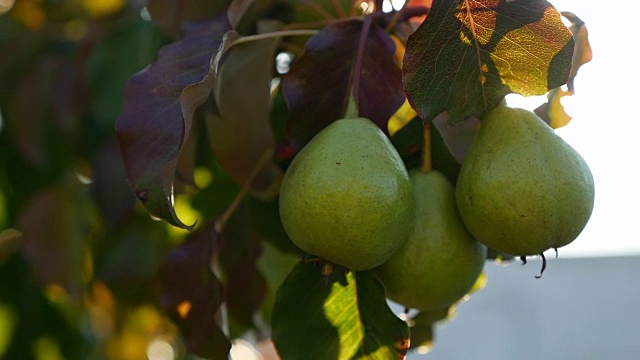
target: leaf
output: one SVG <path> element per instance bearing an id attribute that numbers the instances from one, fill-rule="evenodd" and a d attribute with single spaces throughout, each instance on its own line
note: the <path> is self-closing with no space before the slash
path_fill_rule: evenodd
<path id="1" fill-rule="evenodd" d="M 571 12 L 562 12 L 561 15 L 568 19 L 572 24 L 569 29 L 572 32 L 575 43 L 575 47 L 572 59 L 571 70 L 567 84 L 569 91 L 574 92 L 574 87 L 573 82 L 581 66 L 591 61 L 593 56 L 591 47 L 588 38 L 588 32 L 585 23 L 581 19 Z"/>
<path id="2" fill-rule="evenodd" d="M 386 133 L 388 120 L 404 102 L 405 98 L 402 86 L 400 69 L 394 61 L 395 44 L 388 34 L 378 25 L 363 26 L 363 22 L 359 20 L 349 20 L 328 25 L 319 33 L 308 40 L 304 54 L 292 64 L 291 69 L 283 78 L 282 85 L 285 97 L 290 110 L 288 125 L 288 133 L 293 145 L 300 149 L 317 133 L 332 122 L 344 116 L 350 96 L 355 96 L 359 116 L 368 118 L 374 122 Z M 369 33 L 363 35 L 363 30 Z"/>
<path id="3" fill-rule="evenodd" d="M 488 111 L 496 106 L 506 94 L 517 93 L 526 96 L 542 94 L 565 83 L 569 74 L 573 49 L 573 40 L 569 31 L 562 23 L 560 15 L 552 5 L 543 0 L 457 0 L 434 2 L 428 17 L 409 39 L 404 60 L 403 76 L 407 98 L 423 119 L 430 121 L 445 110 L 449 115 L 449 122 L 457 123 L 470 116 L 480 118 Z"/>
<path id="4" fill-rule="evenodd" d="M 87 235 L 83 230 L 87 225 L 81 215 L 85 209 L 81 208 L 81 189 L 78 183 L 65 186 L 45 188 L 34 194 L 20 214 L 17 227 L 24 235 L 20 246 L 26 256 L 34 266 L 34 271 L 38 279 L 44 284 L 57 284 L 63 287 L 72 298 L 77 300 L 81 299 L 82 289 L 83 265 L 84 259 L 82 255 L 83 241 Z"/>
<path id="5" fill-rule="evenodd" d="M 568 12 L 562 12 L 563 16 L 572 22 L 570 29 L 573 35 L 575 43 L 575 47 L 572 60 L 571 71 L 567 83 L 566 89 L 559 87 L 551 90 L 547 95 L 547 103 L 543 104 L 534 111 L 554 129 L 565 126 L 571 121 L 572 117 L 566 113 L 560 100 L 566 96 L 571 96 L 575 94 L 574 80 L 581 66 L 591 61 L 592 57 L 592 50 L 588 38 L 588 34 L 586 26 L 582 20 L 572 13 Z"/>
<path id="6" fill-rule="evenodd" d="M 160 50 L 158 60 L 148 68 L 131 77 L 127 83 L 125 107 L 116 124 L 116 130 L 124 160 L 128 180 L 137 197 L 152 215 L 165 220 L 174 225 L 184 228 L 192 228 L 180 222 L 173 208 L 172 199 L 177 160 L 185 140 L 186 134 L 190 134 L 191 118 L 183 118 L 179 98 L 184 88 L 202 80 L 207 73 L 211 57 L 229 26 L 225 15 L 209 21 L 198 23 L 191 23 L 185 26 L 185 36 L 179 41 L 166 46 Z"/>
<path id="7" fill-rule="evenodd" d="M 220 359 L 227 359 L 231 344 L 220 328 L 219 308 L 222 302 L 222 285 L 210 269 L 210 260 L 218 240 L 213 222 L 203 226 L 188 236 L 185 242 L 167 254 L 160 265 L 160 276 L 162 288 L 160 303 L 161 307 L 172 317 L 179 327 L 185 339 L 187 349 L 201 357 Z"/>
<path id="8" fill-rule="evenodd" d="M 260 308 L 266 296 L 267 286 L 265 279 L 258 270 L 257 263 L 262 251 L 261 242 L 251 225 L 250 214 L 245 204 L 241 204 L 229 219 L 220 235 L 221 246 L 218 255 L 221 269 L 224 274 L 225 288 L 225 300 L 228 311 L 230 334 L 231 338 L 240 337 L 247 329 L 259 329 L 254 322 L 254 315 Z"/>
<path id="9" fill-rule="evenodd" d="M 409 335 L 407 325 L 391 312 L 386 302 L 382 285 L 369 273 L 365 272 L 344 274 L 339 269 L 326 278 L 321 275 L 321 269 L 317 264 L 301 262 L 293 270 L 285 280 L 278 291 L 272 317 L 272 337 L 277 350 L 283 359 L 385 359 L 404 358 L 409 345 L 408 340 Z"/>
<path id="10" fill-rule="evenodd" d="M 562 87 L 560 87 L 551 90 L 548 95 L 548 101 L 547 116 L 549 121 L 549 125 L 554 129 L 562 127 L 566 125 L 571 121 L 572 117 L 564 111 L 564 107 L 561 102 L 561 99 L 566 96 L 571 96 L 575 92 L 568 90 L 563 90 Z M 545 121 L 548 119 L 544 119 Z"/>
<path id="11" fill-rule="evenodd" d="M 229 175 L 240 184 L 244 184 L 253 176 L 251 187 L 252 193 L 265 199 L 272 199 L 277 191 L 282 172 L 272 160 L 261 166 L 261 160 L 272 151 L 274 139 L 269 118 L 271 98 L 270 91 L 273 63 L 279 38 L 275 37 L 254 41 L 243 42 L 237 33 L 231 31 L 225 35 L 225 44 L 216 57 L 213 91 L 217 109 L 216 113 L 208 113 L 206 119 L 207 131 L 211 146 L 217 160 Z"/>
<path id="12" fill-rule="evenodd" d="M 275 302 L 276 293 L 288 275 L 299 262 L 300 257 L 289 253 L 282 252 L 268 242 L 263 242 L 262 246 L 263 250 L 257 264 L 258 267 L 267 284 L 267 293 L 262 306 L 262 315 L 267 323 L 271 323 L 271 316 Z"/>

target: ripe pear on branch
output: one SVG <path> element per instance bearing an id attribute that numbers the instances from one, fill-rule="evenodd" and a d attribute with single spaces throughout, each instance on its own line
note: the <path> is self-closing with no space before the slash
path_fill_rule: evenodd
<path id="1" fill-rule="evenodd" d="M 415 225 L 410 237 L 390 259 L 375 270 L 375 274 L 384 285 L 387 297 L 409 308 L 431 311 L 445 310 L 457 302 L 469 292 L 481 273 L 484 266 L 486 255 L 486 247 L 475 240 L 465 227 L 458 212 L 453 186 L 441 172 L 431 169 L 430 134 L 430 127 L 426 124 L 424 134 L 423 155 L 423 163 L 420 169 L 412 170 L 410 174 L 416 206 Z"/>
<path id="2" fill-rule="evenodd" d="M 381 264 L 391 257 L 408 237 L 413 227 L 415 214 L 411 184 L 407 171 L 399 155 L 387 137 L 376 124 L 365 118 L 354 117 L 337 120 L 322 130 L 297 154 L 287 170 L 282 181 L 279 204 L 282 223 L 291 240 L 302 250 L 320 258 L 355 271 L 371 269 Z"/>
<path id="3" fill-rule="evenodd" d="M 487 113 L 482 119 L 477 133 L 471 144 L 460 171 L 456 188 L 456 199 L 464 222 L 469 230 L 479 241 L 500 252 L 523 257 L 540 254 L 549 249 L 557 249 L 570 243 L 577 238 L 587 224 L 594 206 L 594 181 L 589 167 L 581 156 L 534 113 L 527 110 L 500 106 Z"/>

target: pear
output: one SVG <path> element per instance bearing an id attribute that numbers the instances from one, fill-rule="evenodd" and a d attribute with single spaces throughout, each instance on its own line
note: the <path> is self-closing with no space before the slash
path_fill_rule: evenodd
<path id="1" fill-rule="evenodd" d="M 416 205 L 416 224 L 411 236 L 390 259 L 373 272 L 383 284 L 388 298 L 401 304 L 408 308 L 414 308 L 426 311 L 434 311 L 447 309 L 470 291 L 483 269 L 487 251 L 486 247 L 475 240 L 465 227 L 457 209 L 453 186 L 443 174 L 435 170 L 427 173 L 416 171 L 410 173 Z"/>
<path id="2" fill-rule="evenodd" d="M 482 243 L 502 253 L 523 256 L 540 254 L 551 248 L 557 249 L 570 243 L 577 238 L 587 224 L 594 206 L 594 182 L 590 169 L 582 157 L 533 112 L 527 110 L 500 106 L 487 113 L 483 118 L 462 165 L 457 182 L 456 199 L 463 220 L 470 232 Z"/>
<path id="3" fill-rule="evenodd" d="M 414 223 L 414 206 L 410 180 L 405 165 L 386 135 L 370 120 L 363 118 L 339 119 L 323 129 L 297 154 L 288 168 L 282 181 L 279 208 L 283 227 L 293 242 L 303 251 L 355 271 L 371 269 L 381 264 L 391 257 L 408 237 Z"/>

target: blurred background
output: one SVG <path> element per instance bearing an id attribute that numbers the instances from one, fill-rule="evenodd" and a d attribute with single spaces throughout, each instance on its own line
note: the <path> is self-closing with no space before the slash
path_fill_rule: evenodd
<path id="1" fill-rule="evenodd" d="M 185 350 L 175 326 L 158 308 L 159 283 L 156 275 L 161 255 L 183 241 L 187 233 L 153 219 L 136 201 L 127 185 L 113 127 L 122 109 L 126 79 L 152 62 L 159 48 L 173 41 L 180 31 L 171 7 L 176 1 L 155 1 L 160 27 L 151 22 L 146 0 L 0 0 L 0 233 L 0 359 L 185 359 Z M 586 22 L 595 57 L 581 68 L 575 83 L 576 94 L 562 102 L 574 120 L 557 132 L 581 153 L 593 171 L 597 190 L 595 211 L 585 231 L 573 244 L 561 249 L 559 259 L 548 253 L 549 265 L 541 280 L 534 279 L 541 262 L 532 260 L 525 266 L 487 264 L 488 284 L 460 307 L 454 320 L 440 325 L 436 331 L 436 345 L 429 354 L 412 353 L 411 358 L 454 359 L 633 359 L 640 350 L 640 314 L 633 304 L 640 294 L 637 284 L 640 277 L 640 241 L 636 225 L 640 195 L 640 171 L 635 167 L 640 150 L 638 116 L 636 110 L 638 75 L 629 36 L 635 33 L 631 0 L 617 1 L 615 8 L 591 1 L 552 0 L 559 10 L 572 12 Z M 234 347 L 233 359 L 270 359 L 269 350 L 258 353 L 248 341 Z M 189 207 L 189 192 L 175 200 L 181 217 L 187 224 L 198 217 L 197 211 Z M 184 19 L 201 19 L 218 10 L 213 8 L 183 8 Z M 509 104 L 533 109 L 545 100 L 509 96 Z M 197 168 L 196 183 L 206 188 L 213 174 Z M 400 8 L 403 1 L 385 2 L 385 9 Z M 21 229 L 23 236 L 14 232 L 8 228 Z"/>

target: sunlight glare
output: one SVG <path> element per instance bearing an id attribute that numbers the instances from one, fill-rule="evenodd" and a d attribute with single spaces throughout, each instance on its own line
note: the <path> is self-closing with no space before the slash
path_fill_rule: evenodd
<path id="1" fill-rule="evenodd" d="M 263 358 L 248 341 L 237 339 L 233 341 L 233 344 L 230 351 L 230 359 L 235 360 L 263 360 Z"/>
<path id="2" fill-rule="evenodd" d="M 10 11 L 15 3 L 15 0 L 0 0 L 0 15 L 1 15 Z"/>
<path id="3" fill-rule="evenodd" d="M 175 360 L 175 352 L 171 344 L 165 341 L 166 340 L 156 339 L 149 344 L 147 348 L 147 358 L 150 360 Z"/>
<path id="4" fill-rule="evenodd" d="M 290 69 L 290 65 L 293 60 L 293 54 L 288 52 L 281 52 L 276 55 L 275 63 L 276 69 L 279 74 L 284 74 L 288 73 Z"/>
<path id="5" fill-rule="evenodd" d="M 147 7 L 144 7 L 140 12 L 140 16 L 142 20 L 146 21 L 150 21 L 152 20 L 151 15 Z"/>
<path id="6" fill-rule="evenodd" d="M 532 111 L 542 104 L 547 102 L 547 95 L 535 96 L 531 96 L 527 97 L 514 93 L 506 95 L 505 99 L 509 107 L 521 108 L 526 109 Z"/>

